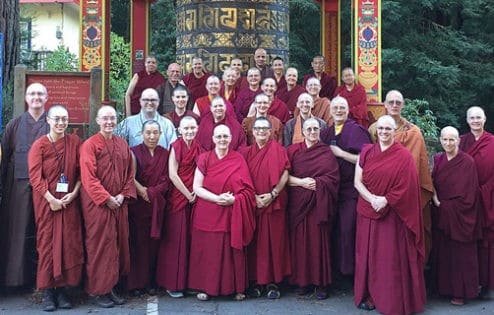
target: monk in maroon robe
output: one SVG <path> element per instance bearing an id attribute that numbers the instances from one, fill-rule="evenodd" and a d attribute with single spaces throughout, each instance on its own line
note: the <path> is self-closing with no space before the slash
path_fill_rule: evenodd
<path id="1" fill-rule="evenodd" d="M 244 292 L 248 284 L 245 248 L 252 240 L 255 227 L 254 211 L 255 207 L 255 193 L 246 162 L 240 153 L 228 149 L 231 136 L 229 129 L 224 124 L 214 128 L 215 149 L 211 151 L 201 154 L 198 158 L 193 187 L 198 198 L 192 214 L 192 225 L 189 272 L 188 287 L 202 291 L 196 296 L 200 300 L 206 300 L 211 296 L 236 294 L 234 299 L 242 301 L 245 297 Z"/>
<path id="2" fill-rule="evenodd" d="M 291 275 L 291 269 L 286 218 L 287 195 L 284 187 L 288 178 L 288 172 L 290 165 L 284 146 L 270 139 L 271 127 L 270 121 L 264 117 L 257 117 L 253 124 L 255 143 L 242 151 L 247 162 L 256 193 L 256 229 L 252 243 L 248 246 L 248 263 L 249 279 L 255 283 L 251 291 L 255 297 L 260 296 L 263 290 L 263 286 L 267 285 L 266 290 L 266 296 L 271 299 L 280 298 L 280 293 L 277 284 L 281 282 L 285 276 Z"/>
<path id="3" fill-rule="evenodd" d="M 289 188 L 289 198 L 287 211 L 289 218 L 289 231 L 292 254 L 292 276 L 288 279 L 291 284 L 298 286 L 301 294 L 307 293 L 311 286 L 315 286 L 316 299 L 324 299 L 328 297 L 327 288 L 331 283 L 330 230 L 332 218 L 335 212 L 337 192 L 339 180 L 338 164 L 329 146 L 320 142 L 320 124 L 315 118 L 308 118 L 303 125 L 304 141 L 288 146 L 288 155 L 292 168 L 288 182 Z"/>
<path id="4" fill-rule="evenodd" d="M 423 271 L 425 254 L 418 173 L 411 153 L 394 139 L 395 121 L 391 116 L 384 115 L 377 121 L 378 143 L 371 145 L 365 145 L 361 152 L 355 173 L 355 186 L 360 194 L 357 207 L 356 260 L 354 292 L 354 304 L 364 310 L 376 309 L 383 314 L 410 314 L 423 311 L 426 297 Z"/>
<path id="5" fill-rule="evenodd" d="M 342 72 L 342 80 L 344 84 L 337 87 L 334 93 L 334 96 L 340 96 L 345 98 L 349 104 L 350 110 L 349 118 L 353 119 L 359 124 L 368 129 L 369 124 L 369 120 L 367 106 L 367 95 L 364 87 L 361 85 L 355 82 L 355 76 L 352 68 L 345 68 Z"/>
<path id="6" fill-rule="evenodd" d="M 286 80 L 287 84 L 286 87 L 278 89 L 276 93 L 276 97 L 284 102 L 287 106 L 290 114 L 290 118 L 294 116 L 294 111 L 297 104 L 298 98 L 301 94 L 306 92 L 305 88 L 297 84 L 298 77 L 298 73 L 297 69 L 293 68 L 288 68 L 285 75 Z"/>
<path id="7" fill-rule="evenodd" d="M 183 76 L 182 81 L 187 88 L 190 92 L 191 102 L 193 103 L 199 98 L 208 95 L 208 92 L 206 88 L 206 82 L 211 74 L 204 69 L 202 59 L 199 57 L 194 57 L 192 60 L 192 72 L 187 74 Z"/>
<path id="8" fill-rule="evenodd" d="M 340 177 L 340 183 L 338 191 L 338 196 L 337 213 L 335 216 L 335 224 L 333 244 L 334 244 L 333 259 L 340 273 L 344 275 L 353 275 L 355 267 L 355 244 L 356 222 L 356 210 L 358 194 L 353 184 L 355 172 L 355 165 L 363 145 L 371 143 L 370 135 L 366 129 L 352 120 L 348 118 L 349 108 L 347 101 L 341 97 L 336 97 L 331 102 L 330 107 L 332 118 L 335 124 L 321 131 L 321 141 L 329 145 L 337 159 L 339 165 Z M 316 80 L 311 78 L 309 81 Z"/>
<path id="9" fill-rule="evenodd" d="M 189 98 L 188 92 L 186 88 L 180 85 L 178 85 L 173 91 L 171 97 L 175 107 L 174 111 L 164 114 L 164 118 L 165 117 L 171 120 L 176 130 L 179 126 L 181 119 L 187 116 L 191 116 L 196 119 L 197 123 L 201 122 L 200 121 L 200 117 L 191 110 L 187 110 L 187 106 Z M 178 130 L 176 135 L 179 136 Z"/>
<path id="10" fill-rule="evenodd" d="M 337 85 L 336 79 L 328 73 L 324 72 L 325 66 L 325 56 L 314 56 L 311 65 L 313 69 L 313 73 L 308 74 L 304 76 L 303 86 L 306 86 L 308 79 L 313 78 L 318 78 L 321 84 L 321 88 L 320 97 L 324 98 L 332 99 L 335 89 Z"/>
<path id="11" fill-rule="evenodd" d="M 194 173 L 196 166 L 196 160 L 198 156 L 203 150 L 199 143 L 194 139 L 197 133 L 197 123 L 192 117 L 185 117 L 180 124 L 179 131 L 182 136 L 176 141 L 172 143 L 169 161 L 169 169 L 170 179 L 173 183 L 169 197 L 169 201 L 165 216 L 164 228 L 160 244 L 158 259 L 156 280 L 159 285 L 165 288 L 171 297 L 183 297 L 183 292 L 187 287 L 187 279 L 190 236 L 190 213 L 192 206 L 196 200 L 196 196 L 192 188 Z"/>
<path id="12" fill-rule="evenodd" d="M 280 120 L 283 125 L 291 118 L 290 113 L 287 106 L 284 102 L 279 99 L 275 98 L 275 93 L 277 89 L 276 83 L 273 78 L 265 78 L 261 86 L 261 89 L 264 95 L 268 97 L 270 103 L 269 108 L 268 114 L 274 116 Z M 248 116 L 255 116 L 254 110 L 256 106 L 256 102 L 255 99 L 250 108 Z"/>
<path id="13" fill-rule="evenodd" d="M 435 206 L 432 211 L 433 235 L 433 251 L 432 255 L 437 277 L 437 287 L 439 294 L 452 297 L 451 301 L 452 305 L 464 305 L 464 298 L 477 298 L 479 291 L 479 279 L 477 242 L 481 237 L 481 233 L 479 204 L 477 200 L 479 196 L 477 171 L 473 159 L 467 154 L 459 150 L 459 133 L 454 127 L 444 127 L 441 132 L 440 141 L 445 152 L 438 154 L 434 157 L 434 168 L 432 174 L 435 191 L 433 198 Z"/>
<path id="14" fill-rule="evenodd" d="M 244 118 L 248 116 L 249 110 L 251 106 L 254 101 L 256 95 L 257 95 L 263 92 L 260 88 L 261 75 L 259 69 L 255 68 L 251 68 L 248 72 L 247 77 L 248 84 L 249 84 L 247 88 L 240 88 L 234 106 L 238 122 L 242 122 Z"/>
<path id="15" fill-rule="evenodd" d="M 480 284 L 482 287 L 481 295 L 485 297 L 494 297 L 494 166 L 494 135 L 484 130 L 486 118 L 484 111 L 479 107 L 472 107 L 467 112 L 467 122 L 470 127 L 470 132 L 461 136 L 460 145 L 460 149 L 473 157 L 477 170 L 482 203 L 481 213 L 484 222 L 483 233 L 483 239 L 479 246 L 479 258 Z"/>
<path id="16" fill-rule="evenodd" d="M 81 278 L 84 259 L 82 237 L 82 227 L 78 197 L 81 184 L 79 177 L 79 147 L 81 142 L 78 136 L 64 133 L 68 123 L 68 112 L 64 107 L 55 105 L 51 107 L 47 115 L 50 131 L 47 135 L 38 139 L 30 149 L 28 157 L 30 180 L 33 190 L 33 198 L 36 226 L 36 236 L 38 255 L 37 282 L 37 288 L 44 290 L 43 311 L 54 311 L 58 303 L 58 308 L 71 308 L 72 306 L 64 292 L 65 287 L 79 285 Z"/>
<path id="17" fill-rule="evenodd" d="M 231 115 L 226 114 L 227 108 L 226 110 L 225 102 L 220 96 L 211 101 L 211 111 L 207 113 L 203 118 L 202 116 L 197 136 L 197 140 L 205 150 L 211 150 L 215 147 L 212 137 L 214 128 L 221 124 L 228 126 L 231 131 L 232 138 L 230 142 L 230 148 L 233 150 L 237 150 L 238 148 L 246 145 L 246 136 L 240 123 Z"/>
<path id="18" fill-rule="evenodd" d="M 130 269 L 128 211 L 126 199 L 136 197 L 132 160 L 132 155 L 124 139 L 113 135 L 117 119 L 116 111 L 111 106 L 102 106 L 98 112 L 96 120 L 100 128 L 100 132 L 87 139 L 81 147 L 80 162 L 82 187 L 81 192 L 81 202 L 85 228 L 85 242 L 87 258 L 86 269 L 86 291 L 90 296 L 91 302 L 101 307 L 111 307 L 115 304 L 122 304 L 126 302 L 113 291 L 121 276 L 128 274 Z"/>
<path id="19" fill-rule="evenodd" d="M 223 97 L 227 101 L 232 104 L 234 104 L 236 100 L 239 89 L 236 84 L 237 80 L 237 71 L 233 68 L 229 67 L 224 70 L 221 83 L 219 95 Z"/>
<path id="20" fill-rule="evenodd" d="M 273 78 L 275 81 L 278 89 L 285 88 L 287 84 L 286 81 L 284 73 L 284 62 L 282 58 L 278 56 L 272 60 Z"/>
<path id="21" fill-rule="evenodd" d="M 42 84 L 33 83 L 26 89 L 25 100 L 28 107 L 27 111 L 10 121 L 6 126 L 1 143 L 2 153 L 1 169 L 2 195 L 0 217 L 0 252 L 4 256 L 0 260 L 0 285 L 9 286 L 33 286 L 35 279 L 36 261 L 35 222 L 29 177 L 28 160 L 28 151 L 34 141 L 46 135 L 50 129 L 46 121 L 46 115 L 44 107 L 48 99 L 47 89 Z"/>
<path id="22" fill-rule="evenodd" d="M 255 115 L 247 117 L 242 121 L 242 126 L 247 137 L 247 143 L 250 145 L 254 144 L 255 142 L 253 130 L 255 120 L 259 117 L 264 117 L 268 119 L 270 123 L 271 127 L 270 134 L 270 139 L 273 139 L 283 145 L 283 125 L 280 120 L 276 117 L 268 114 L 270 107 L 270 101 L 268 96 L 264 94 L 260 94 L 256 96 L 254 104 L 255 108 Z M 274 80 L 272 79 L 265 79 L 268 80 Z"/>
<path id="23" fill-rule="evenodd" d="M 134 74 L 134 75 L 130 82 L 127 90 L 125 96 L 125 109 L 127 117 L 133 115 L 137 114 L 141 111 L 140 98 L 143 91 L 148 88 L 152 88 L 155 89 L 166 81 L 165 77 L 157 70 L 157 59 L 153 56 L 147 56 L 145 60 L 145 69 Z"/>
<path id="24" fill-rule="evenodd" d="M 127 289 L 134 290 L 136 294 L 140 294 L 140 290 L 145 289 L 151 294 L 155 294 L 155 276 L 158 247 L 163 224 L 166 204 L 166 195 L 169 188 L 168 165 L 168 151 L 157 144 L 161 133 L 160 125 L 155 121 L 146 121 L 142 126 L 143 143 L 130 149 L 133 154 L 135 174 L 135 182 L 138 198 L 136 202 L 129 205 L 129 223 L 130 257 L 131 268 L 127 278 Z"/>

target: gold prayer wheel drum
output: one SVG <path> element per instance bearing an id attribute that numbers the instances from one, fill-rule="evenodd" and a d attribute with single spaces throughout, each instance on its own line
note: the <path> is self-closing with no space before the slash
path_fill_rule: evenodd
<path id="1" fill-rule="evenodd" d="M 208 1 L 196 0 L 176 0 L 177 28 L 177 62 L 182 65 L 184 73 L 191 72 L 192 58 L 197 55 L 201 57 L 207 71 L 214 73 L 220 73 L 229 66 L 232 59 L 236 57 L 242 59 L 244 66 L 244 71 L 254 65 L 254 51 L 260 47 L 266 49 L 268 62 L 276 56 L 282 57 L 288 64 L 288 57 L 289 41 L 288 37 L 289 27 L 289 11 L 288 0 L 244 0 L 226 1 L 212 0 Z"/>

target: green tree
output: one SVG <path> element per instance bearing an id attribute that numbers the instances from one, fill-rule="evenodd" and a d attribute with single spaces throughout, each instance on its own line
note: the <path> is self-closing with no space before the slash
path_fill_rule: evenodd
<path id="1" fill-rule="evenodd" d="M 151 7 L 150 21 L 151 53 L 157 58 L 159 71 L 163 73 L 166 72 L 166 67 L 171 63 L 176 61 L 176 26 L 175 1 L 169 0 L 157 0 Z"/>
<path id="2" fill-rule="evenodd" d="M 112 32 L 110 39 L 110 53 L 111 55 L 110 66 L 109 89 L 110 99 L 116 102 L 117 111 L 123 115 L 124 111 L 124 96 L 128 86 L 131 73 L 129 59 L 130 61 L 130 44 L 125 42 L 124 38 Z"/>
<path id="3" fill-rule="evenodd" d="M 45 66 L 43 70 L 48 71 L 78 71 L 78 63 L 79 61 L 75 54 L 71 53 L 68 48 L 63 45 L 59 45 L 50 57 L 46 58 L 45 62 Z"/>

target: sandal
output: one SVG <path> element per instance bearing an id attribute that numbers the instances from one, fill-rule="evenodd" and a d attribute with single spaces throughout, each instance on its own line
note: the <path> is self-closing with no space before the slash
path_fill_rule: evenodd
<path id="1" fill-rule="evenodd" d="M 465 304 L 464 299 L 460 298 L 452 298 L 450 301 L 451 304 L 457 306 L 463 306 Z"/>
<path id="2" fill-rule="evenodd" d="M 198 300 L 203 301 L 208 301 L 210 298 L 208 294 L 203 292 L 200 292 L 199 294 L 198 292 L 196 296 Z"/>
<path id="3" fill-rule="evenodd" d="M 295 293 L 300 296 L 302 296 L 308 294 L 310 291 L 310 287 L 308 286 L 304 287 L 298 287 L 295 289 Z"/>
<path id="4" fill-rule="evenodd" d="M 258 298 L 262 296 L 262 286 L 256 284 L 249 288 L 247 294 L 248 292 L 249 297 L 254 298 Z"/>
<path id="5" fill-rule="evenodd" d="M 246 299 L 246 295 L 242 293 L 238 293 L 234 296 L 234 300 L 237 301 L 242 301 Z"/>
<path id="6" fill-rule="evenodd" d="M 372 303 L 368 300 L 361 302 L 358 307 L 360 309 L 370 311 L 374 310 L 375 308 L 374 304 Z"/>
<path id="7" fill-rule="evenodd" d="M 272 299 L 279 299 L 281 295 L 279 289 L 277 285 L 273 283 L 266 285 L 267 294 L 267 298 Z"/>
<path id="8" fill-rule="evenodd" d="M 316 287 L 315 292 L 315 296 L 317 300 L 324 300 L 328 298 L 328 294 L 326 288 L 327 287 Z"/>

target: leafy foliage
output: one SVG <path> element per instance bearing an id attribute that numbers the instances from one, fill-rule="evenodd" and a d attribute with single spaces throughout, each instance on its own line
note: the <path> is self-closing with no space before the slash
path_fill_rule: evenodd
<path id="1" fill-rule="evenodd" d="M 131 73 L 130 64 L 130 44 L 125 42 L 123 37 L 112 32 L 110 40 L 110 50 L 111 58 L 110 63 L 109 92 L 111 100 L 116 101 L 117 112 L 124 113 L 124 97 L 128 86 Z"/>
<path id="2" fill-rule="evenodd" d="M 156 56 L 158 63 L 158 70 L 164 74 L 166 71 L 166 67 L 171 63 L 176 61 L 176 26 L 175 1 L 167 0 L 158 0 L 151 6 L 150 23 L 151 50 L 150 54 Z"/>
<path id="3" fill-rule="evenodd" d="M 68 48 L 63 45 L 59 45 L 52 55 L 48 57 L 45 61 L 46 62 L 44 70 L 47 71 L 78 71 L 78 63 L 79 61 L 75 54 L 71 53 Z"/>

